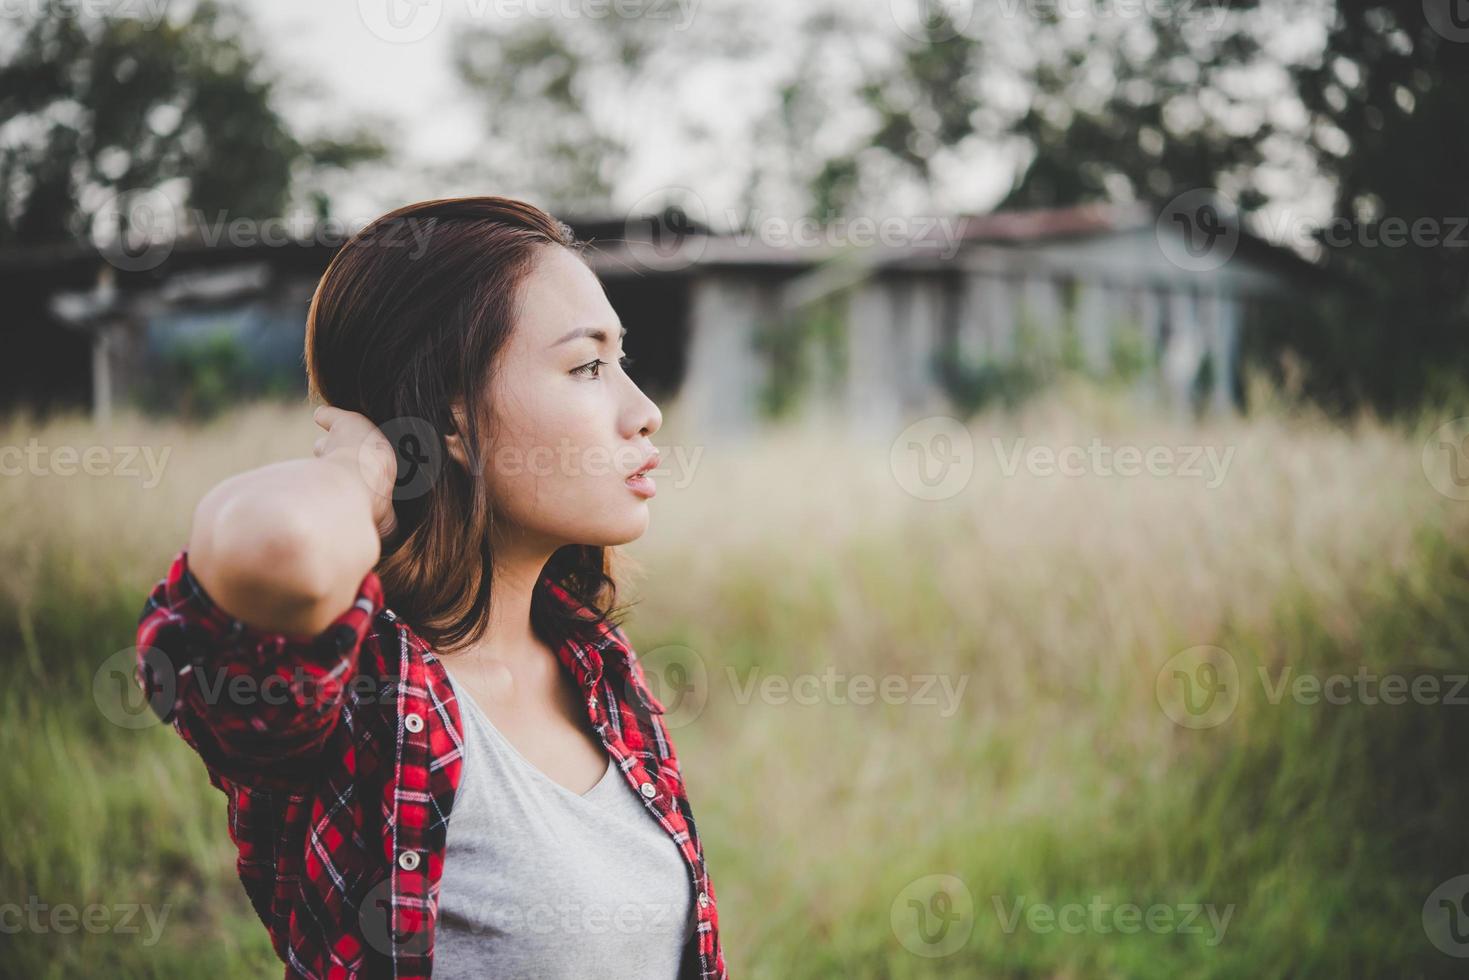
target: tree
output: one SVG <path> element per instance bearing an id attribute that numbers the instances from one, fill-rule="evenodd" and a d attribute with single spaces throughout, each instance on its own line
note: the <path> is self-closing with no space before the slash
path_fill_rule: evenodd
<path id="1" fill-rule="evenodd" d="M 1080 16 L 1062 4 L 975 5 L 970 22 L 956 25 L 941 5 L 925 5 L 929 21 L 895 39 L 892 56 L 871 62 L 852 96 L 871 110 L 844 148 L 809 167 L 808 198 L 823 208 L 871 209 L 895 184 L 871 175 L 901 173 L 931 191 L 934 166 L 972 136 L 997 146 L 1019 139 L 1026 151 L 1000 207 L 1036 207 L 1139 200 L 1161 205 L 1188 191 L 1207 189 L 1232 199 L 1252 230 L 1318 260 L 1336 284 L 1267 336 L 1248 338 L 1253 352 L 1272 364 L 1287 348 L 1305 357 L 1308 394 L 1340 410 L 1367 403 L 1389 411 L 1412 408 L 1424 397 L 1469 394 L 1469 188 L 1469 135 L 1461 108 L 1469 99 L 1469 25 L 1454 19 L 1454 0 L 1225 0 L 1207 4 L 1130 5 L 1133 16 L 1104 16 L 1105 5 Z M 806 85 L 812 73 L 804 66 L 793 72 L 783 105 L 837 104 L 843 96 Z M 1323 189 L 1331 204 L 1312 237 L 1294 233 L 1306 219 L 1296 211 L 1301 199 Z M 1287 216 L 1286 235 L 1268 222 L 1272 214 Z M 1320 38 L 1316 44 L 1283 42 L 1290 35 Z"/>
<path id="2" fill-rule="evenodd" d="M 1355 288 L 1329 299 L 1298 346 L 1314 367 L 1316 393 L 1345 402 L 1368 401 L 1388 410 L 1412 409 L 1425 393 L 1432 399 L 1463 398 L 1469 385 L 1469 200 L 1469 135 L 1463 106 L 1469 101 L 1469 25 L 1454 20 L 1452 0 L 1337 0 L 1321 58 L 1293 67 L 1293 83 L 1309 114 L 1315 165 L 1333 181 L 1333 219 L 1322 236 L 1324 263 Z"/>
<path id="3" fill-rule="evenodd" d="M 162 19 L 156 24 L 115 14 L 98 18 L 83 15 L 74 4 L 47 3 L 21 19 L 16 42 L 0 55 L 0 115 L 7 137 L 0 140 L 0 245 L 29 245 L 87 238 L 92 216 L 103 202 L 122 192 L 152 189 L 168 181 L 183 180 L 189 207 L 205 213 L 259 219 L 283 214 L 296 178 L 315 167 L 342 167 L 384 155 L 382 143 L 361 131 L 303 141 L 292 133 L 275 106 L 275 82 L 263 68 L 244 15 L 231 6 L 203 0 L 181 21 Z"/>

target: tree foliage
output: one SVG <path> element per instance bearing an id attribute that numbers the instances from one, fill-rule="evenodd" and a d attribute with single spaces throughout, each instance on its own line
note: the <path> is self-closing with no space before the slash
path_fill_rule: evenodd
<path id="1" fill-rule="evenodd" d="M 92 215 L 112 196 L 181 180 L 186 188 L 186 205 L 207 214 L 258 219 L 282 215 L 290 198 L 294 179 L 307 167 L 342 167 L 383 155 L 384 146 L 373 134 L 359 131 L 301 141 L 291 130 L 276 108 L 276 79 L 267 74 L 244 14 L 236 7 L 203 0 L 184 18 L 150 21 L 121 15 L 89 16 L 72 4 L 44 3 L 12 23 L 11 41 L 0 57 L 0 246 L 52 243 L 87 237 Z"/>

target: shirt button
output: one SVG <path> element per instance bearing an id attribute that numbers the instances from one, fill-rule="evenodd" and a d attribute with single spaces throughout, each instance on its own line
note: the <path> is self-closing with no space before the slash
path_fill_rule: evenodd
<path id="1" fill-rule="evenodd" d="M 698 902 L 701 907 L 708 907 L 710 903 L 710 899 L 707 893 L 701 891 L 698 897 Z"/>
<path id="2" fill-rule="evenodd" d="M 416 713 L 409 713 L 404 720 L 404 725 L 407 731 L 411 733 L 417 733 L 423 731 L 424 723 L 422 717 Z"/>
<path id="3" fill-rule="evenodd" d="M 414 871 L 419 867 L 420 861 L 420 856 L 418 852 L 409 850 L 402 852 L 399 856 L 398 861 L 399 867 L 406 871 Z"/>
<path id="4" fill-rule="evenodd" d="M 657 792 L 656 787 L 650 782 L 643 782 L 639 787 L 639 791 L 645 798 L 650 799 L 656 796 Z"/>

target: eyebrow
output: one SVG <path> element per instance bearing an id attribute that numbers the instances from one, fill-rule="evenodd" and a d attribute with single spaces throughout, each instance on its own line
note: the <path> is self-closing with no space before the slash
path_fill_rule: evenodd
<path id="1" fill-rule="evenodd" d="M 605 328 L 585 326 L 571 330 L 549 346 L 554 347 L 572 340 L 584 337 L 589 337 L 593 339 L 599 344 L 605 343 L 609 337 Z M 626 336 L 627 331 L 624 326 L 618 335 L 619 340 Z"/>

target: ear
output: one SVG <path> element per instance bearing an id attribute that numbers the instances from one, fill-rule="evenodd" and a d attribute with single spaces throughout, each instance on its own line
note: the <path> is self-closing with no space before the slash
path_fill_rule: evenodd
<path id="1" fill-rule="evenodd" d="M 444 435 L 447 450 L 451 458 L 467 471 L 469 470 L 468 456 L 461 435 L 466 427 L 462 400 L 455 399 L 451 407 L 451 413 L 454 420 L 454 429 Z"/>

